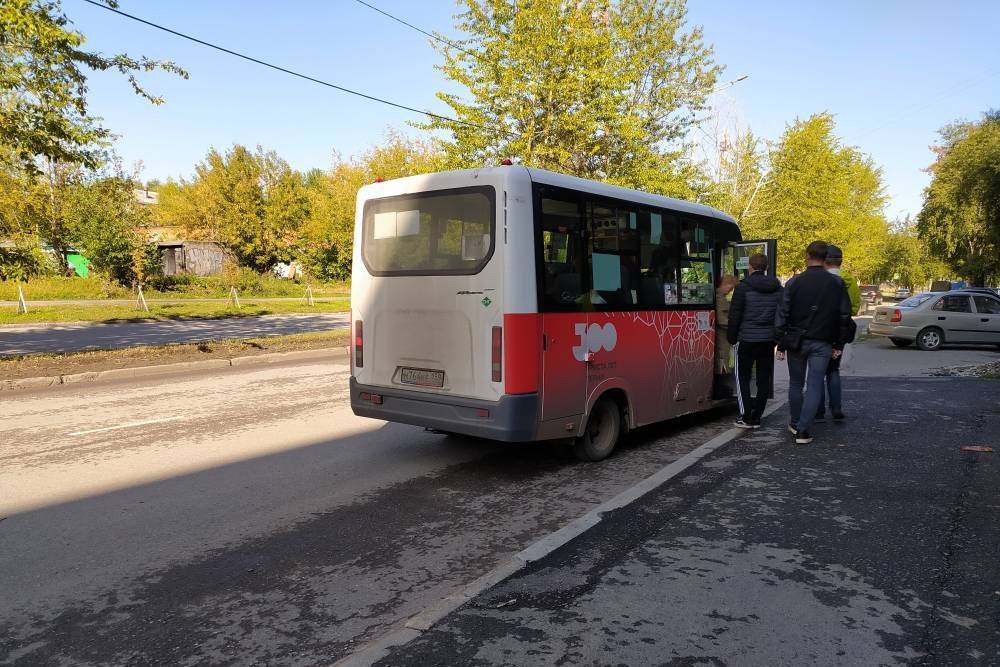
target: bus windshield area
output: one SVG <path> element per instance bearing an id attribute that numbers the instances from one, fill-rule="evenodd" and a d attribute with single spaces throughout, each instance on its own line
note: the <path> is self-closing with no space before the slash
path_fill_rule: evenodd
<path id="1" fill-rule="evenodd" d="M 493 252 L 493 235 L 495 216 L 495 190 L 487 186 L 428 192 L 367 201 L 365 205 L 363 220 L 362 258 L 371 275 L 427 275 L 476 274 L 483 268 Z"/>

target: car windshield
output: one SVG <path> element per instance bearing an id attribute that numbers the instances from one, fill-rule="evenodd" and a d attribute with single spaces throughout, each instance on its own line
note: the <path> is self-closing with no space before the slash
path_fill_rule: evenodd
<path id="1" fill-rule="evenodd" d="M 899 307 L 916 307 L 926 302 L 934 296 L 932 293 L 924 293 L 915 295 L 903 301 L 898 304 Z"/>

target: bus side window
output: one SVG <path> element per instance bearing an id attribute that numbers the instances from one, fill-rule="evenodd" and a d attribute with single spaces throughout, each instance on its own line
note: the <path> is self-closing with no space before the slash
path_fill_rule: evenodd
<path id="1" fill-rule="evenodd" d="M 582 310 L 582 298 L 584 293 L 582 267 L 585 248 L 582 237 L 582 227 L 578 202 L 547 198 L 541 200 L 542 212 L 542 230 L 543 288 L 545 306 L 558 310 Z"/>
<path id="2" fill-rule="evenodd" d="M 605 304 L 613 306 L 632 306 L 638 302 L 638 294 L 641 287 L 641 277 L 638 242 L 638 211 L 588 202 L 591 251 L 589 261 L 591 277 L 591 302 L 595 304 Z"/>
<path id="3" fill-rule="evenodd" d="M 642 211 L 639 215 L 639 240 L 640 246 L 641 278 L 639 294 L 639 306 L 652 307 L 677 303 L 677 269 L 676 224 L 673 219 L 658 212 Z"/>
<path id="4" fill-rule="evenodd" d="M 713 242 L 710 225 L 691 218 L 684 218 L 681 223 L 680 294 L 680 304 L 710 305 L 714 303 L 714 275 L 712 255 Z"/>

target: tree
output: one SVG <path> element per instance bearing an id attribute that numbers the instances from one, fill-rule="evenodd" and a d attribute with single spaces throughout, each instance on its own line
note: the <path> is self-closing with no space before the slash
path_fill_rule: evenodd
<path id="1" fill-rule="evenodd" d="M 131 286 L 138 282 L 143 282 L 159 271 L 159 254 L 145 236 L 143 230 L 150 222 L 150 212 L 135 200 L 134 189 L 138 187 L 137 179 L 125 175 L 120 168 L 114 174 L 95 174 L 81 171 L 66 187 L 64 217 L 74 243 L 80 247 L 96 271 L 124 286 Z"/>
<path id="2" fill-rule="evenodd" d="M 1000 281 L 1000 111 L 988 112 L 979 123 L 963 123 L 947 126 L 941 130 L 943 144 L 934 147 L 937 159 L 930 169 L 932 181 L 925 191 L 924 204 L 918 218 L 917 226 L 920 236 L 934 253 L 944 259 L 955 272 L 977 285 Z"/>
<path id="3" fill-rule="evenodd" d="M 182 226 L 190 237 L 219 241 L 233 252 L 240 264 L 264 272 L 278 262 L 292 260 L 298 246 L 299 230 L 309 212 L 309 201 L 302 177 L 274 152 L 259 147 L 253 152 L 240 144 L 235 146 L 223 154 L 212 148 L 203 162 L 196 166 L 194 179 L 161 189 L 157 214 L 162 224 Z"/>
<path id="4" fill-rule="evenodd" d="M 26 170 L 38 172 L 37 159 L 43 157 L 52 162 L 97 167 L 103 160 L 103 149 L 111 133 L 89 115 L 86 97 L 87 77 L 85 70 L 98 71 L 116 70 L 126 76 L 135 92 L 156 105 L 164 100 L 146 91 L 135 74 L 140 71 L 165 70 L 187 78 L 187 73 L 174 63 L 141 57 L 137 60 L 124 53 L 108 56 L 82 48 L 86 37 L 69 27 L 71 22 L 62 11 L 60 0 L 4 0 L 0 5 L 0 142 Z M 109 6 L 118 6 L 114 0 L 105 0 Z"/>
<path id="5" fill-rule="evenodd" d="M 804 250 L 811 241 L 821 239 L 841 245 L 845 256 L 845 266 L 860 278 L 870 276 L 880 265 L 888 227 L 884 217 L 885 195 L 881 172 L 870 159 L 852 148 L 843 146 L 834 134 L 833 115 L 822 113 L 795 122 L 789 126 L 769 156 L 771 168 L 756 198 L 752 214 L 741 220 L 744 236 L 779 239 L 779 272 L 786 274 L 803 269 L 805 263 Z"/>
<path id="6" fill-rule="evenodd" d="M 536 0 L 529 2 L 505 0 L 462 0 L 466 10 L 458 18 L 458 28 L 469 36 L 454 47 L 442 47 L 444 75 L 468 91 L 467 99 L 449 92 L 438 92 L 458 122 L 434 118 L 424 127 L 447 130 L 451 136 L 441 142 L 450 166 L 471 167 L 515 157 L 525 164 L 667 194 L 690 195 L 691 166 L 683 162 L 682 141 L 713 87 L 720 69 L 712 61 L 712 48 L 704 44 L 701 28 L 686 29 L 685 0 L 645 0 L 638 2 Z"/>
<path id="7" fill-rule="evenodd" d="M 727 212 L 740 222 L 758 215 L 760 200 L 757 195 L 764 181 L 767 156 L 762 141 L 750 131 L 738 131 L 730 138 L 727 134 L 719 137 L 716 143 L 717 154 L 713 156 L 714 167 L 710 170 L 713 180 L 706 203 Z"/>

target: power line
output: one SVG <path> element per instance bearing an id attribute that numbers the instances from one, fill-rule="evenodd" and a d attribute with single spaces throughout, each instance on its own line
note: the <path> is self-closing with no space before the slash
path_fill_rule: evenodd
<path id="1" fill-rule="evenodd" d="M 363 0 L 354 0 L 358 3 L 422 34 L 444 44 L 469 55 L 479 59 L 479 55 L 462 47 L 457 44 L 432 33 L 426 31 L 373 5 Z"/>
<path id="2" fill-rule="evenodd" d="M 341 86 L 229 49 L 138 17 L 101 3 L 96 0 L 83 0 L 84 2 L 143 24 L 196 43 L 268 68 L 372 101 L 408 111 L 424 115 L 428 117 L 489 131 L 485 126 L 461 120 L 408 106 L 354 90 Z"/>

